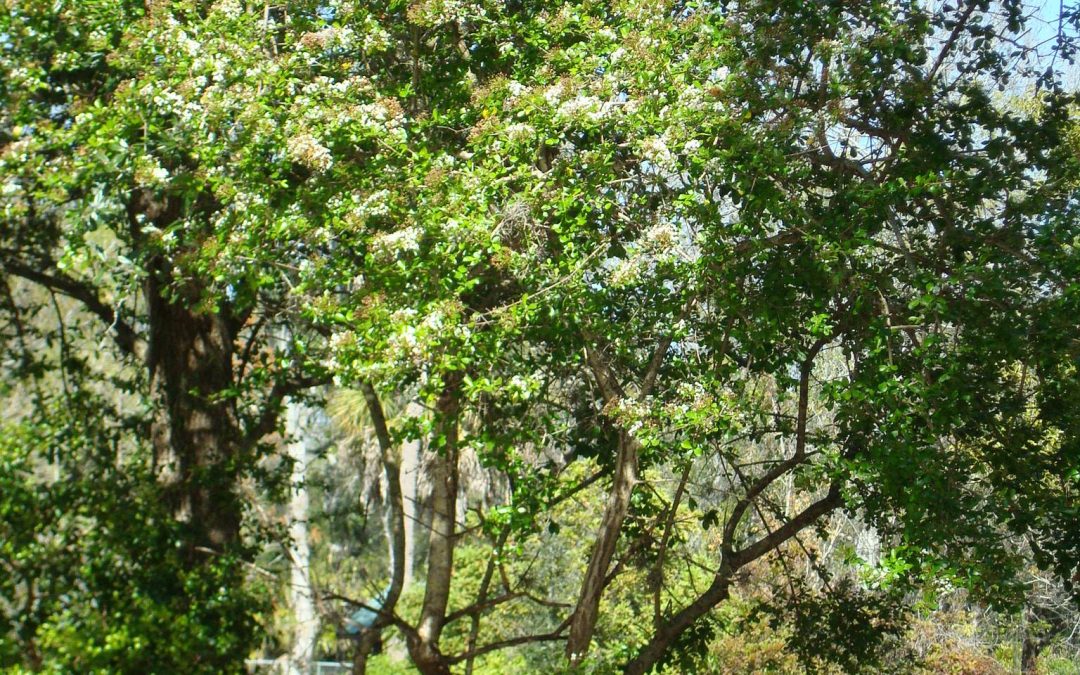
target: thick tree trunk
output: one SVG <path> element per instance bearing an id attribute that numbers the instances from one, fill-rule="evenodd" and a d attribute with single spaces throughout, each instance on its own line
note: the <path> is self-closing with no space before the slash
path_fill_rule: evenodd
<path id="1" fill-rule="evenodd" d="M 1046 612 L 1040 612 L 1038 606 L 1029 605 L 1025 609 L 1023 615 L 1023 639 L 1021 653 L 1021 674 L 1026 675 L 1036 675 L 1040 656 L 1056 632 L 1060 631 L 1064 626 L 1051 618 L 1039 615 Z"/>
<path id="2" fill-rule="evenodd" d="M 620 432 L 614 480 L 597 538 L 582 583 L 578 601 L 571 621 L 566 653 L 572 665 L 578 664 L 586 654 L 595 629 L 600 601 L 622 526 L 628 512 L 632 493 L 637 480 L 639 443 L 624 432 Z"/>
<path id="3" fill-rule="evenodd" d="M 188 523 L 193 531 L 189 546 L 219 550 L 238 541 L 240 525 L 240 504 L 233 491 L 235 469 L 232 465 L 240 439 L 232 402 L 220 399 L 218 395 L 232 386 L 233 337 L 224 318 L 220 314 L 192 311 L 198 300 L 196 291 L 176 302 L 166 296 L 163 280 L 168 273 L 161 269 L 152 272 L 147 286 L 150 328 L 149 332 L 151 387 L 162 403 L 152 431 L 155 464 L 163 484 L 165 497 L 179 520 Z"/>
<path id="4" fill-rule="evenodd" d="M 1026 634 L 1022 645 L 1021 664 L 1021 673 L 1024 675 L 1035 675 L 1038 671 L 1038 661 L 1042 646 L 1039 638 L 1033 638 Z"/>
<path id="5" fill-rule="evenodd" d="M 379 630 L 364 629 L 361 633 L 356 651 L 354 654 L 352 668 L 352 675 L 365 675 L 369 656 L 374 652 L 376 647 L 379 642 Z"/>

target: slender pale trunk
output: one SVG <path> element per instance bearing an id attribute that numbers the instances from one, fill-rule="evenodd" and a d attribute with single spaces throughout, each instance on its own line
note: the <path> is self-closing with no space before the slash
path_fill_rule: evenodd
<path id="1" fill-rule="evenodd" d="M 292 675 L 306 674 L 311 671 L 319 628 L 319 619 L 315 603 L 315 596 L 310 576 L 310 556 L 308 522 L 309 510 L 309 494 L 307 484 L 307 467 L 322 440 L 319 412 L 297 401 L 290 401 L 286 411 L 287 455 L 292 462 L 291 495 L 288 506 L 289 518 L 290 603 L 293 615 L 293 630 L 292 643 L 288 657 L 288 672 Z"/>
<path id="2" fill-rule="evenodd" d="M 403 444 L 401 448 L 401 460 L 400 464 L 403 508 L 404 548 L 404 571 L 403 590 L 409 588 L 414 581 L 416 565 L 415 554 L 417 527 L 420 517 L 418 482 L 422 463 L 423 446 L 421 440 L 413 440 Z M 421 407 L 411 403 L 406 413 L 410 416 L 417 416 L 424 413 Z"/>

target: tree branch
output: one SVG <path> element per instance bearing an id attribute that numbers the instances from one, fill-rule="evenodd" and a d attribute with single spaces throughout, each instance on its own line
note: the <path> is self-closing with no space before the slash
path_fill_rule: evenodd
<path id="1" fill-rule="evenodd" d="M 121 351 L 132 356 L 139 357 L 141 340 L 135 330 L 118 316 L 114 309 L 100 299 L 97 289 L 89 284 L 71 278 L 59 273 L 45 273 L 34 267 L 18 261 L 4 259 L 1 264 L 6 272 L 42 286 L 48 289 L 80 302 L 88 311 L 97 316 L 114 332 L 113 339 Z"/>
<path id="2" fill-rule="evenodd" d="M 564 632 L 570 621 L 568 618 L 552 632 L 534 635 L 520 636 L 490 643 L 481 647 L 447 658 L 447 662 L 451 665 L 492 652 L 518 645 L 547 641 L 559 641 L 565 639 Z"/>

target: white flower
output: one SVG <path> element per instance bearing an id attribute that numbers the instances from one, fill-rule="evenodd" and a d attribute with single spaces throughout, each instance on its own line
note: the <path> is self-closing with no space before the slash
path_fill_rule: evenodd
<path id="1" fill-rule="evenodd" d="M 730 70 L 725 66 L 721 66 L 713 71 L 710 75 L 710 80 L 716 82 L 721 82 L 727 79 L 730 74 Z"/>
<path id="2" fill-rule="evenodd" d="M 673 165 L 673 157 L 665 141 L 660 137 L 651 137 L 641 142 L 640 148 L 642 153 L 643 159 L 658 167 L 667 167 Z"/>
<path id="3" fill-rule="evenodd" d="M 611 108 L 611 104 L 603 103 L 594 96 L 587 96 L 579 94 L 579 95 L 562 103 L 558 109 L 557 114 L 565 119 L 572 120 L 583 116 L 592 121 L 599 121 L 603 119 Z"/>
<path id="4" fill-rule="evenodd" d="M 223 14 L 228 18 L 233 19 L 237 18 L 243 13 L 244 9 L 239 0 L 222 0 L 215 4 L 215 10 Z"/>
<path id="5" fill-rule="evenodd" d="M 190 57 L 194 57 L 198 55 L 202 49 L 202 45 L 196 40 L 187 35 L 186 32 L 181 31 L 178 36 L 177 40 L 180 46 Z"/>
<path id="6" fill-rule="evenodd" d="M 136 184 L 146 187 L 152 187 L 160 185 L 167 181 L 170 175 L 168 171 L 158 163 L 157 159 L 151 158 L 144 158 L 137 161 L 134 176 Z"/>
<path id="7" fill-rule="evenodd" d="M 645 261 L 640 256 L 634 256 L 620 261 L 610 275 L 610 283 L 616 287 L 622 287 L 633 283 L 641 277 Z"/>
<path id="8" fill-rule="evenodd" d="M 660 251 L 668 251 L 674 246 L 677 236 L 677 234 L 673 226 L 667 222 L 661 222 L 655 224 L 647 230 L 644 236 L 645 242 L 649 248 Z"/>
<path id="9" fill-rule="evenodd" d="M 534 128 L 527 124 L 520 122 L 514 123 L 506 127 L 505 131 L 508 138 L 515 141 L 527 140 L 533 136 L 535 132 Z"/>
<path id="10" fill-rule="evenodd" d="M 287 143 L 288 156 L 293 160 L 317 173 L 323 172 L 331 168 L 333 161 L 330 151 L 313 136 L 305 133 L 289 138 Z"/>
<path id="11" fill-rule="evenodd" d="M 385 216 L 389 214 L 391 196 L 389 191 L 385 189 L 381 189 L 367 196 L 355 211 L 357 215 L 363 215 L 365 219 L 372 216 Z"/>
<path id="12" fill-rule="evenodd" d="M 544 98 L 547 103 L 552 106 L 557 106 L 564 96 L 564 88 L 562 82 L 559 82 L 547 88 L 544 94 Z"/>
<path id="13" fill-rule="evenodd" d="M 704 92 L 700 87 L 694 86 L 690 86 L 679 92 L 679 104 L 688 110 L 697 111 L 701 111 L 705 109 L 706 103 Z"/>
<path id="14" fill-rule="evenodd" d="M 374 238 L 371 242 L 372 253 L 377 257 L 384 258 L 396 257 L 398 254 L 418 251 L 422 232 L 416 226 L 410 226 L 398 231 L 382 234 Z"/>

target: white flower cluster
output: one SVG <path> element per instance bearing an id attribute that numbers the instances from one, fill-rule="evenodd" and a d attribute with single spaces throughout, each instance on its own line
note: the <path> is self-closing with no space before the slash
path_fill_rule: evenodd
<path id="1" fill-rule="evenodd" d="M 235 19 L 241 16 L 244 11 L 244 6 L 237 0 L 220 0 L 214 5 L 213 10 L 222 14 L 226 17 L 231 19 Z"/>
<path id="2" fill-rule="evenodd" d="M 672 217 L 663 217 L 640 235 L 638 239 L 627 246 L 627 257 L 620 259 L 609 259 L 607 267 L 608 271 L 608 282 L 615 287 L 624 287 L 635 283 L 656 268 L 656 265 L 673 258 L 679 250 L 680 242 L 680 234 Z"/>
<path id="3" fill-rule="evenodd" d="M 322 51 L 333 48 L 347 48 L 355 42 L 355 32 L 350 27 L 342 27 L 330 26 L 321 30 L 303 34 L 299 40 L 299 46 L 305 50 L 315 52 Z"/>
<path id="4" fill-rule="evenodd" d="M 185 31 L 180 31 L 176 37 L 176 41 L 178 45 L 188 56 L 193 58 L 199 55 L 204 46 L 197 40 L 188 35 Z"/>
<path id="5" fill-rule="evenodd" d="M 558 81 L 547 88 L 543 94 L 545 102 L 552 107 L 558 106 L 562 101 L 566 95 L 566 87 L 564 81 Z"/>
<path id="6" fill-rule="evenodd" d="M 522 122 L 517 122 L 507 126 L 505 129 L 506 136 L 512 141 L 524 141 L 532 139 L 535 134 L 535 129 L 531 126 Z"/>
<path id="7" fill-rule="evenodd" d="M 556 112 L 556 117 L 563 122 L 571 122 L 583 120 L 594 122 L 599 122 L 605 119 L 615 109 L 615 104 L 611 102 L 603 102 L 596 97 L 579 94 L 573 98 L 567 99 L 560 104 Z"/>
<path id="8" fill-rule="evenodd" d="M 370 245 L 373 255 L 379 260 L 391 260 L 401 255 L 418 251 L 422 234 L 421 230 L 415 226 L 410 226 L 393 232 L 381 234 L 373 238 Z"/>
<path id="9" fill-rule="evenodd" d="M 510 100 L 515 101 L 524 95 L 529 90 L 526 86 L 515 80 L 511 80 L 507 85 L 507 91 Z"/>
<path id="10" fill-rule="evenodd" d="M 610 284 L 615 287 L 624 287 L 632 284 L 638 280 L 644 272 L 647 265 L 647 261 L 644 256 L 638 255 L 632 255 L 624 259 L 619 260 L 610 274 L 609 279 Z"/>
<path id="11" fill-rule="evenodd" d="M 346 198 L 334 197 L 328 205 L 330 211 L 344 214 L 344 222 L 352 229 L 363 229 L 370 218 L 389 215 L 391 203 L 391 193 L 385 189 L 381 189 L 366 195 L 356 191 Z"/>
<path id="12" fill-rule="evenodd" d="M 360 126 L 364 134 L 370 134 L 396 142 L 403 142 L 406 136 L 404 111 L 394 99 L 381 99 L 365 103 L 355 103 L 357 98 L 369 94 L 370 82 L 364 78 L 351 78 L 341 81 L 323 77 L 310 81 L 293 101 L 290 112 L 291 118 L 302 121 L 306 127 L 339 128 Z"/>
<path id="13" fill-rule="evenodd" d="M 679 92 L 678 97 L 678 107 L 682 109 L 697 112 L 707 111 L 709 105 L 706 99 L 706 93 L 701 87 L 692 85 L 686 87 Z M 665 109 L 666 114 L 669 109 Z"/>
<path id="14" fill-rule="evenodd" d="M 180 94 L 167 88 L 155 91 L 155 82 L 149 82 L 139 90 L 139 95 L 146 99 L 158 112 L 166 114 L 174 113 L 183 108 L 185 100 Z"/>
<path id="15" fill-rule="evenodd" d="M 169 179 L 169 173 L 155 158 L 149 157 L 145 157 L 136 161 L 136 168 L 134 174 L 134 179 L 136 184 L 143 187 L 155 187 L 163 184 Z"/>
<path id="16" fill-rule="evenodd" d="M 732 415 L 728 397 L 723 394 L 718 397 L 709 391 L 699 382 L 683 382 L 678 386 L 675 399 L 664 404 L 662 412 L 671 425 L 682 430 L 696 429 L 708 432 L 714 430 L 720 419 Z"/>
<path id="17" fill-rule="evenodd" d="M 363 35 L 361 45 L 362 51 L 368 54 L 372 54 L 388 50 L 392 45 L 391 35 L 375 18 L 370 15 L 364 18 Z"/>
<path id="18" fill-rule="evenodd" d="M 391 193 L 385 189 L 381 189 L 366 196 L 363 200 L 354 210 L 354 214 L 362 216 L 364 220 L 371 217 L 387 216 L 390 212 Z"/>
<path id="19" fill-rule="evenodd" d="M 643 248 L 653 252 L 663 253 L 671 250 L 675 246 L 678 235 L 672 223 L 665 220 L 652 225 L 646 232 L 643 237 Z"/>
<path id="20" fill-rule="evenodd" d="M 287 149 L 289 158 L 317 173 L 325 172 L 332 167 L 333 161 L 330 150 L 321 144 L 315 137 L 308 133 L 304 133 L 291 137 L 287 141 Z"/>
<path id="21" fill-rule="evenodd" d="M 424 366 L 430 364 L 439 351 L 440 346 L 450 336 L 462 337 L 467 335 L 467 328 L 460 325 L 461 307 L 453 302 L 447 302 L 428 307 L 423 314 L 412 308 L 403 308 L 393 313 L 390 318 L 391 325 L 397 327 L 388 339 L 386 361 L 406 366 Z"/>
<path id="22" fill-rule="evenodd" d="M 468 20 L 479 22 L 487 18 L 487 9 L 481 2 L 469 2 L 465 0 L 421 0 L 410 7 L 408 14 L 411 21 L 421 25 L 434 26 Z"/>
<path id="23" fill-rule="evenodd" d="M 675 163 L 675 159 L 663 137 L 658 136 L 654 136 L 644 139 L 640 144 L 640 150 L 642 154 L 642 158 L 657 169 L 664 170 L 668 170 L 674 167 Z"/>
<path id="24" fill-rule="evenodd" d="M 393 105 L 388 100 L 381 100 L 366 104 L 362 104 L 350 110 L 355 116 L 355 120 L 372 131 L 384 133 L 399 140 L 404 140 L 405 132 L 403 125 L 404 119 L 403 113 L 399 106 Z"/>
<path id="25" fill-rule="evenodd" d="M 539 378 L 533 377 L 524 377 L 520 375 L 514 375 L 506 384 L 506 390 L 510 399 L 516 402 L 527 401 L 540 391 L 541 385 Z"/>
<path id="26" fill-rule="evenodd" d="M 640 401 L 635 398 L 628 398 L 624 397 L 610 403 L 605 406 L 603 413 L 615 422 L 632 436 L 636 436 L 647 426 L 652 426 L 650 416 L 650 406 L 651 400 L 645 401 Z"/>
<path id="27" fill-rule="evenodd" d="M 352 360 L 358 341 L 356 333 L 350 330 L 339 330 L 330 335 L 327 355 L 320 364 L 333 374 L 335 384 L 339 386 L 342 384 L 342 376 L 349 371 Z"/>

